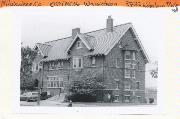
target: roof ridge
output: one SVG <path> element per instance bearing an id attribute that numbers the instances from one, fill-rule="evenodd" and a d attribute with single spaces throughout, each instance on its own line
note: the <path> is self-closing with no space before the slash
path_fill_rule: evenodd
<path id="1" fill-rule="evenodd" d="M 48 43 L 60 40 L 66 39 L 71 37 L 73 36 L 70 36 L 66 37 L 54 40 L 45 42 L 43 43 Z M 105 28 L 101 28 L 101 29 L 90 31 L 91 32 L 81 33 L 82 34 L 88 35 L 86 34 L 90 33 L 102 30 L 107 29 Z M 130 22 L 128 22 L 126 23 L 113 26 L 114 27 L 116 27 L 128 24 L 133 24 Z"/>
<path id="2" fill-rule="evenodd" d="M 46 46 L 51 46 L 51 45 L 43 43 L 37 43 L 37 44 L 48 45 Z"/>

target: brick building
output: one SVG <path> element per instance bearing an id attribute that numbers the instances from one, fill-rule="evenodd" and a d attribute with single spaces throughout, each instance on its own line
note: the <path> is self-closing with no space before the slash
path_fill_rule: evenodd
<path id="1" fill-rule="evenodd" d="M 33 78 L 39 79 L 42 87 L 43 91 L 49 91 L 53 95 L 57 95 L 60 91 L 68 94 L 68 84 L 75 80 L 82 80 L 84 77 L 89 78 L 100 76 L 102 75 L 103 83 L 107 88 L 102 91 L 104 91 L 103 95 L 109 94 L 115 96 L 115 101 L 120 102 L 143 102 L 145 98 L 145 65 L 148 61 L 147 55 L 131 23 L 121 24 L 122 25 L 113 26 L 113 19 L 109 15 L 106 24 L 106 28 L 86 33 L 81 33 L 79 28 L 72 29 L 72 36 L 56 40 L 43 43 L 37 43 L 34 49 L 38 50 L 38 54 L 37 58 L 33 64 L 33 72 L 34 70 Z"/>

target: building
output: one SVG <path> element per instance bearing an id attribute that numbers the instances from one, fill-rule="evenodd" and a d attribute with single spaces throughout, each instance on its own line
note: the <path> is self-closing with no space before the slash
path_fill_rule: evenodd
<path id="1" fill-rule="evenodd" d="M 51 95 L 56 95 L 60 92 L 68 93 L 68 84 L 75 80 L 82 80 L 84 77 L 89 78 L 96 77 L 102 75 L 103 79 L 103 84 L 106 85 L 106 89 L 103 90 L 103 96 L 109 95 L 109 94 L 114 96 L 116 102 L 143 102 L 145 99 L 145 66 L 148 61 L 148 57 L 131 23 L 121 24 L 122 25 L 113 26 L 113 19 L 109 15 L 106 24 L 106 28 L 86 33 L 81 33 L 79 28 L 72 29 L 72 36 L 56 40 L 43 43 L 37 43 L 34 49 L 38 50 L 38 59 L 33 64 L 34 78 L 39 79 L 42 87 L 43 91 L 50 91 Z"/>

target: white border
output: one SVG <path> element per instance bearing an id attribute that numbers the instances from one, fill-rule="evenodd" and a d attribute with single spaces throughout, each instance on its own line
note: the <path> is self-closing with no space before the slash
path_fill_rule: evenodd
<path id="1" fill-rule="evenodd" d="M 159 69 L 158 88 L 157 101 L 157 105 L 151 106 L 145 106 L 147 107 L 141 106 L 130 106 L 110 107 L 70 107 L 72 108 L 66 107 L 47 107 L 43 106 L 37 107 L 39 106 L 33 107 L 31 106 L 25 107 L 20 106 L 19 96 L 20 92 L 20 88 L 19 90 L 20 85 L 19 80 L 20 76 L 16 74 L 20 74 L 20 71 L 17 69 L 20 69 L 20 61 L 19 59 L 15 59 L 14 62 L 14 75 L 15 77 L 13 81 L 12 79 L 13 84 L 12 91 L 16 90 L 12 94 L 12 112 L 15 113 L 46 113 L 50 114 L 51 113 L 55 113 L 63 115 L 72 114 L 74 113 L 79 114 L 94 114 L 98 115 L 101 114 L 105 115 L 114 114 L 140 114 L 161 114 L 165 112 L 165 103 L 164 92 L 165 90 L 164 83 L 163 79 L 165 79 L 165 53 L 164 55 L 165 49 L 165 45 L 162 38 L 161 44 L 159 48 L 159 51 L 162 51 L 159 53 L 159 57 L 160 56 L 158 60 L 159 65 Z M 13 42 L 15 43 L 14 48 L 17 49 L 16 55 L 20 58 L 21 55 L 20 52 L 21 41 L 19 40 L 21 36 L 20 29 L 20 24 L 18 24 L 19 22 L 18 23 L 14 23 L 14 29 L 12 30 L 17 31 L 12 35 L 16 37 L 14 37 Z M 17 19 L 13 13 L 12 11 L 12 15 Z M 18 19 L 19 21 L 21 20 L 19 19 Z"/>

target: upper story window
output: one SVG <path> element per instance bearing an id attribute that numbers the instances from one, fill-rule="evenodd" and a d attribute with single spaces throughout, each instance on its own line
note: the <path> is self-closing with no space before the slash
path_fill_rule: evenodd
<path id="1" fill-rule="evenodd" d="M 136 60 L 136 54 L 134 50 L 132 53 L 132 59 L 135 60 Z"/>
<path id="2" fill-rule="evenodd" d="M 81 41 L 77 41 L 77 49 L 83 48 L 82 47 L 82 42 Z"/>
<path id="3" fill-rule="evenodd" d="M 125 68 L 131 69 L 129 68 L 131 68 L 131 63 L 129 62 L 125 62 Z"/>
<path id="4" fill-rule="evenodd" d="M 83 68 L 83 58 L 81 57 L 73 57 L 73 68 Z"/>
<path id="5" fill-rule="evenodd" d="M 136 63 L 134 61 L 132 64 L 132 69 L 136 69 Z"/>
<path id="6" fill-rule="evenodd" d="M 92 65 L 95 65 L 96 61 L 96 57 L 92 57 L 91 62 Z"/>
<path id="7" fill-rule="evenodd" d="M 50 62 L 49 64 L 49 68 L 50 70 L 55 69 L 55 63 L 54 62 Z"/>
<path id="8" fill-rule="evenodd" d="M 125 78 L 130 78 L 131 76 L 131 70 L 127 69 L 125 69 Z"/>
<path id="9" fill-rule="evenodd" d="M 131 58 L 131 56 L 130 51 L 125 51 L 125 60 L 130 60 Z"/>
<path id="10" fill-rule="evenodd" d="M 131 85 L 127 84 L 124 86 L 124 90 L 129 91 L 130 91 L 131 87 Z"/>
<path id="11" fill-rule="evenodd" d="M 116 61 L 116 67 L 119 68 L 120 66 L 120 58 L 117 58 Z"/>
<path id="12" fill-rule="evenodd" d="M 59 61 L 58 64 L 58 68 L 62 68 L 64 65 L 63 61 Z"/>
<path id="13" fill-rule="evenodd" d="M 131 77 L 134 78 L 135 78 L 135 70 L 132 70 L 131 73 Z"/>
<path id="14" fill-rule="evenodd" d="M 140 89 L 140 82 L 136 82 L 136 89 Z"/>
<path id="15" fill-rule="evenodd" d="M 128 60 L 136 60 L 136 52 L 134 51 L 125 51 L 125 58 L 123 59 Z"/>

